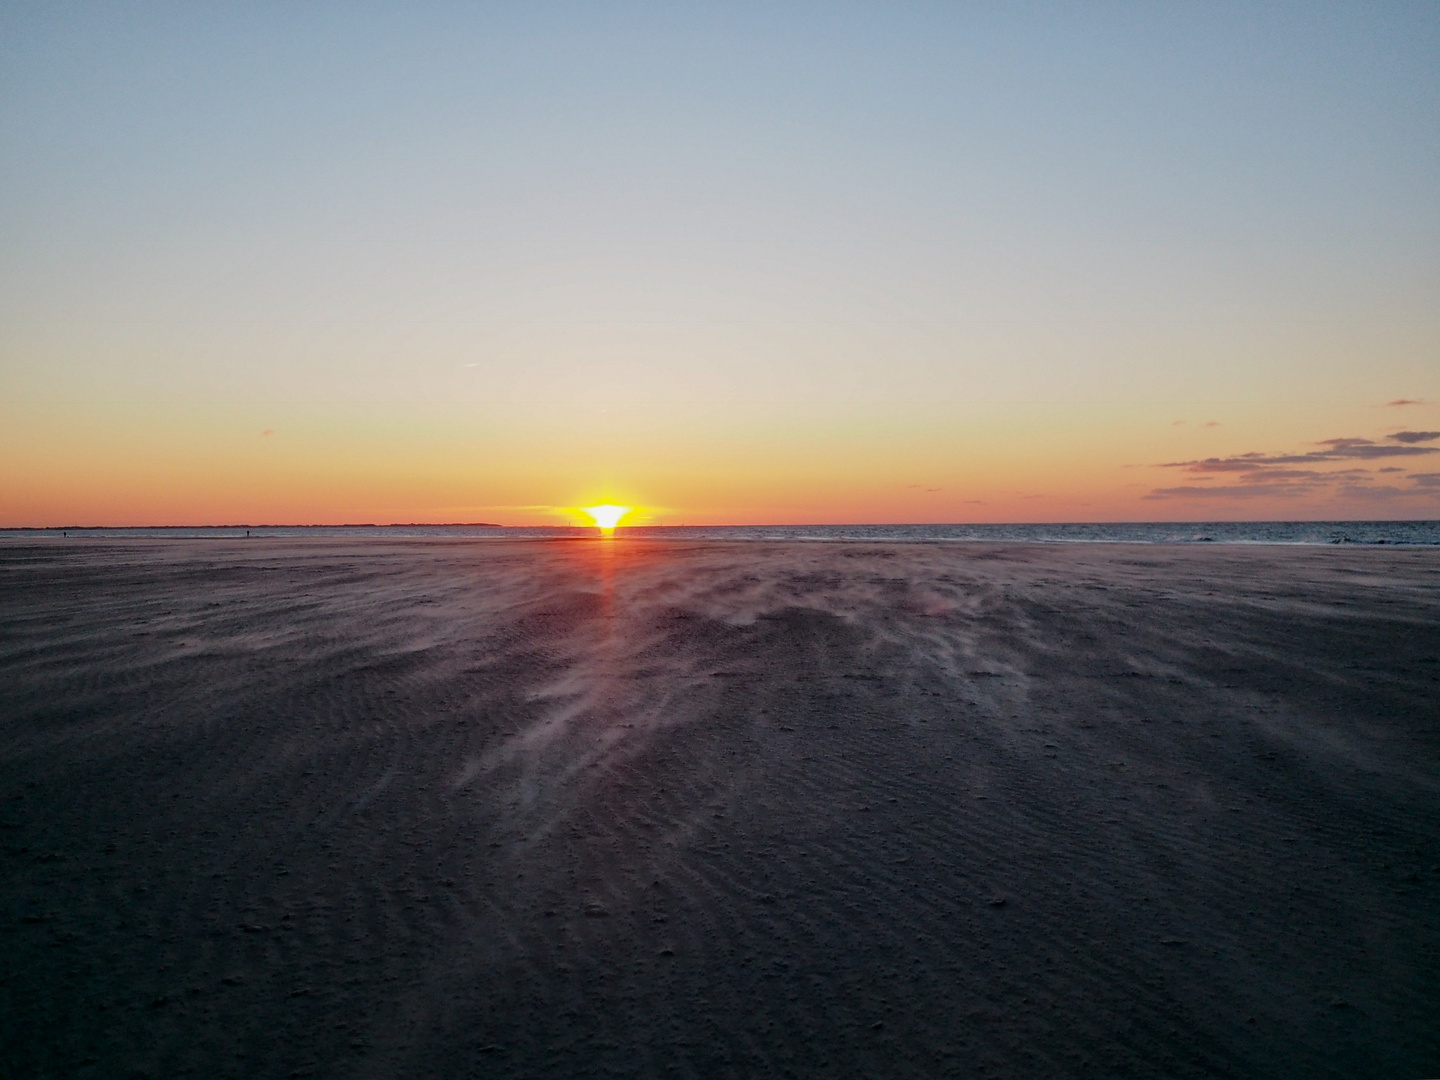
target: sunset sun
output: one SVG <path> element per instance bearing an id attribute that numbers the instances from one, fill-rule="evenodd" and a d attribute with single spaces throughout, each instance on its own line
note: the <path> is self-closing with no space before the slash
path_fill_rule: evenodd
<path id="1" fill-rule="evenodd" d="M 632 511 L 632 507 L 610 504 L 599 505 L 582 508 L 582 512 L 589 516 L 597 527 L 608 533 L 613 531 L 621 520 Z"/>

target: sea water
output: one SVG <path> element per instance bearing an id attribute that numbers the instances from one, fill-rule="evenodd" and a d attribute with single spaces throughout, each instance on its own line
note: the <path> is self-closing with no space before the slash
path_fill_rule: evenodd
<path id="1" fill-rule="evenodd" d="M 1440 521 L 1318 521 L 1131 523 L 696 526 L 640 526 L 619 528 L 618 533 L 626 538 L 676 540 L 941 542 L 970 541 L 1066 543 L 1150 543 L 1440 545 Z M 60 539 L 221 538 L 445 538 L 503 539 L 584 537 L 596 535 L 593 528 L 561 527 L 503 527 L 483 525 L 389 525 L 287 526 L 241 525 L 227 526 L 138 528 L 0 529 L 0 540 L 49 537 Z"/>

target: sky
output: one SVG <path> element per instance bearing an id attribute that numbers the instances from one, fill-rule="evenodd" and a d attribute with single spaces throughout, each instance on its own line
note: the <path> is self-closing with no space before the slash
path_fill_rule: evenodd
<path id="1" fill-rule="evenodd" d="M 560 523 L 589 502 L 635 504 L 635 521 L 666 524 L 1440 518 L 1440 3 L 1024 3 L 28 4 L 0 5 L 0 526 L 396 522 Z"/>

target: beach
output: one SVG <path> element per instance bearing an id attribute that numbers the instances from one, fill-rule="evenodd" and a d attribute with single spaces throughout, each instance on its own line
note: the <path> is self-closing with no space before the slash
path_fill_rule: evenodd
<path id="1" fill-rule="evenodd" d="M 0 545 L 0 1077 L 853 1076 L 1421 1077 L 1440 1074 L 1440 549 L 1261 545 L 673 542 L 605 540 L 47 540 Z"/>

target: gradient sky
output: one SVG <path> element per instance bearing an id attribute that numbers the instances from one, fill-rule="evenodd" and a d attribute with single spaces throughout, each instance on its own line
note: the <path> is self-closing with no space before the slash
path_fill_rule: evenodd
<path id="1" fill-rule="evenodd" d="M 426 4 L 4 4 L 0 9 L 0 525 L 396 521 L 558 522 L 565 507 L 605 500 L 639 504 L 665 524 L 1440 517 L 1440 3 L 1348 4 Z"/>

